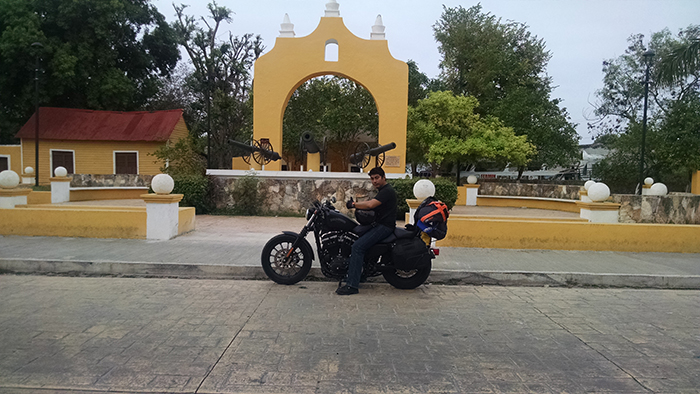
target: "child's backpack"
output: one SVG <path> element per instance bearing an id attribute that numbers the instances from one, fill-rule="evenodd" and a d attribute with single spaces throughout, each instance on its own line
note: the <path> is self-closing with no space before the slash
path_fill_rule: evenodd
<path id="1" fill-rule="evenodd" d="M 446 237 L 447 231 L 447 220 L 449 216 L 448 208 L 446 204 L 432 197 L 428 197 L 418 207 L 414 216 L 414 222 L 419 229 L 433 238 L 440 240 Z"/>

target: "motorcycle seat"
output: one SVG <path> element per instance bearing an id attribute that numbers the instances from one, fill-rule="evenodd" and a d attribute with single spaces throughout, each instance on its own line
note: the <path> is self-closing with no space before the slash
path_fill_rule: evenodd
<path id="1" fill-rule="evenodd" d="M 407 238 L 411 238 L 415 235 L 414 231 L 401 228 L 396 227 L 398 228 L 395 228 L 394 233 L 389 236 L 380 242 L 383 243 L 391 243 L 399 239 Z"/>

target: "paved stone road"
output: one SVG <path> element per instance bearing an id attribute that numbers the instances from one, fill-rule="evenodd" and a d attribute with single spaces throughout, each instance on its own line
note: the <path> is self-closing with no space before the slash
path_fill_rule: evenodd
<path id="1" fill-rule="evenodd" d="M 354 297 L 333 296 L 334 283 L 308 281 L 291 287 L 261 281 L 49 277 L 4 275 L 0 277 L 0 393 L 137 392 L 229 393 L 494 393 L 572 393 L 595 392 L 626 393 L 696 393 L 700 391 L 700 291 L 443 286 L 426 286 L 404 292 L 383 284 L 370 284 Z"/>

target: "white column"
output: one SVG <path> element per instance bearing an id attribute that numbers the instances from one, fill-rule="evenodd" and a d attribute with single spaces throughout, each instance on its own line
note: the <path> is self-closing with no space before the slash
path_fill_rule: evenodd
<path id="1" fill-rule="evenodd" d="M 60 177 L 50 177 L 51 185 L 51 200 L 52 204 L 62 203 L 70 201 L 70 187 L 71 177 Z"/>
<path id="2" fill-rule="evenodd" d="M 467 184 L 469 185 L 464 185 L 466 188 L 466 206 L 476 206 L 477 204 L 478 193 L 479 185 L 475 185 Z"/>
<path id="3" fill-rule="evenodd" d="M 168 240 L 173 238 L 178 235 L 179 217 L 179 202 L 183 196 L 182 194 L 170 194 L 166 195 L 150 194 L 140 196 L 146 201 L 147 223 L 147 240 Z"/>

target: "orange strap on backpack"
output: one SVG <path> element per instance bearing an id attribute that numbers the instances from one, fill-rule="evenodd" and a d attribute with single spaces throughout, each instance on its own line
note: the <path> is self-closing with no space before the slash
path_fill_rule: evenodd
<path id="1" fill-rule="evenodd" d="M 446 221 L 448 216 L 446 204 L 439 201 L 434 201 L 427 204 L 435 206 L 435 210 L 423 216 L 419 221 L 424 222 L 430 221 L 430 218 L 437 215 L 438 213 L 442 215 L 443 221 Z"/>

